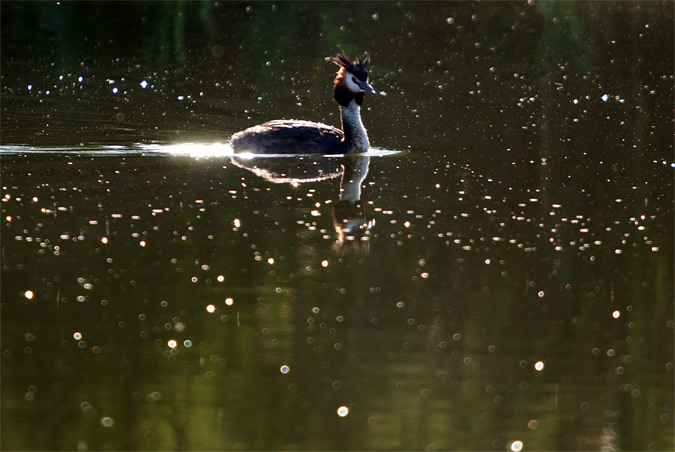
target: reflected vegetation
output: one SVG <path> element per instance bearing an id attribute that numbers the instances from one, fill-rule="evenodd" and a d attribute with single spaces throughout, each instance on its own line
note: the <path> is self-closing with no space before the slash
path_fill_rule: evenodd
<path id="1" fill-rule="evenodd" d="M 2 376 L 0 449 L 13 450 L 673 450 L 673 427 L 673 2 L 351 3 L 110 2 L 2 3 L 2 125 L 0 129 Z M 234 155 L 225 143 L 233 132 L 273 118 L 294 118 L 340 124 L 331 96 L 331 66 L 325 59 L 341 50 L 372 54 L 378 92 L 363 111 L 373 149 L 365 156 L 258 158 Z"/>

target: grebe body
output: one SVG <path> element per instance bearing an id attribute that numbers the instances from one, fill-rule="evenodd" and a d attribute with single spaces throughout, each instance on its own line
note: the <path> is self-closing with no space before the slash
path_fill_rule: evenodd
<path id="1" fill-rule="evenodd" d="M 366 130 L 361 120 L 360 108 L 365 96 L 365 92 L 376 92 L 368 82 L 368 71 L 369 57 L 361 55 L 353 60 L 341 53 L 331 60 L 340 67 L 334 80 L 334 97 L 339 106 L 341 113 L 342 130 L 322 123 L 297 120 L 274 120 L 255 126 L 234 134 L 229 142 L 236 153 L 247 152 L 258 154 L 345 154 L 366 152 L 370 146 Z"/>

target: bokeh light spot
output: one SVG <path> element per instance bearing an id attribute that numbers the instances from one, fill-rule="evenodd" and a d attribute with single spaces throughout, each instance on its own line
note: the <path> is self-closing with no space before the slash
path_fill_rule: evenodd
<path id="1" fill-rule="evenodd" d="M 100 421 L 101 425 L 105 427 L 113 427 L 114 425 L 114 419 L 110 417 L 106 416 L 107 417 L 102 417 Z"/>

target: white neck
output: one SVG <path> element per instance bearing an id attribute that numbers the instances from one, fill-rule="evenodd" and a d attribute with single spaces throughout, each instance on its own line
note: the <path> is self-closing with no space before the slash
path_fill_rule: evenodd
<path id="1" fill-rule="evenodd" d="M 341 112 L 342 126 L 345 138 L 345 139 L 350 148 L 350 152 L 364 152 L 368 150 L 370 146 L 366 130 L 361 120 L 360 112 L 360 108 L 356 101 L 353 98 L 347 107 L 341 106 Z"/>

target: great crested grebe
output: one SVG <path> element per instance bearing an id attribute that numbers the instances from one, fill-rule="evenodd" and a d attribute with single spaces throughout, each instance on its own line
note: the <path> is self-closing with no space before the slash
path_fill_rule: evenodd
<path id="1" fill-rule="evenodd" d="M 334 97 L 340 107 L 342 130 L 322 123 L 297 120 L 273 120 L 236 133 L 231 137 L 230 144 L 235 152 L 249 152 L 257 154 L 345 154 L 365 152 L 370 148 L 367 133 L 360 118 L 360 106 L 364 100 L 365 92 L 376 92 L 368 82 L 368 72 L 369 56 L 361 55 L 352 60 L 342 52 L 331 61 L 339 66 L 334 82 Z"/>

